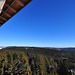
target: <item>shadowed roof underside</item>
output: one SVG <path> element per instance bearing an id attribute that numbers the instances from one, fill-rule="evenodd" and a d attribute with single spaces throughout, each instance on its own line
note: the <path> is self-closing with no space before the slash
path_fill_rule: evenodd
<path id="1" fill-rule="evenodd" d="M 4 5 L 3 9 L 0 15 L 0 26 L 1 26 L 12 17 L 16 14 L 24 7 L 30 2 L 33 0 L 6 0 L 5 4 Z"/>

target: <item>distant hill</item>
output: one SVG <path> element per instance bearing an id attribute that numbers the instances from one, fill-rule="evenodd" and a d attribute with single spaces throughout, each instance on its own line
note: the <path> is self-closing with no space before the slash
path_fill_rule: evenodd
<path id="1" fill-rule="evenodd" d="M 5 47 L 0 47 L 0 50 L 4 48 Z"/>
<path id="2" fill-rule="evenodd" d="M 11 49 L 18 48 L 29 49 L 33 50 L 34 49 L 38 49 L 36 48 L 41 49 L 54 50 L 67 52 L 70 52 L 75 53 L 75 48 L 61 48 L 49 47 L 21 47 L 12 46 L 8 47 L 0 47 L 0 49 L 4 49 L 2 48 L 7 49 Z"/>
<path id="3" fill-rule="evenodd" d="M 75 53 L 75 48 L 54 48 L 50 47 L 46 47 L 44 48 L 50 49 L 62 51 Z"/>
<path id="4" fill-rule="evenodd" d="M 63 51 L 75 53 L 75 48 L 58 48 L 62 51 Z"/>
<path id="5" fill-rule="evenodd" d="M 75 53 L 70 52 L 66 52 L 65 49 L 59 48 L 61 49 L 57 48 L 55 48 L 51 49 L 53 48 L 49 48 L 35 47 L 19 47 L 13 46 L 15 47 L 8 47 L 4 48 L 1 50 L 0 51 L 5 51 L 10 50 L 17 51 L 21 51 L 25 52 L 26 55 L 28 53 L 32 55 L 33 54 L 40 55 L 38 54 L 43 54 L 44 55 L 53 57 L 56 61 L 56 59 L 61 59 L 62 57 L 67 58 L 72 62 L 75 62 Z"/>
<path id="6" fill-rule="evenodd" d="M 49 47 L 44 47 L 44 48 L 56 50 L 62 51 L 75 53 L 75 48 L 61 48 Z"/>
<path id="7" fill-rule="evenodd" d="M 2 49 L 1 46 L 0 49 Z"/>

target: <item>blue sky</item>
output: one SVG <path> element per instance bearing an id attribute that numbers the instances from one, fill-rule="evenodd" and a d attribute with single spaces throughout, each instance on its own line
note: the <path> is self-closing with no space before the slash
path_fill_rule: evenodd
<path id="1" fill-rule="evenodd" d="M 4 24 L 0 29 L 0 46 L 30 46 L 47 47 L 75 47 L 75 0 L 34 0 L 24 8 L 17 14 Z"/>

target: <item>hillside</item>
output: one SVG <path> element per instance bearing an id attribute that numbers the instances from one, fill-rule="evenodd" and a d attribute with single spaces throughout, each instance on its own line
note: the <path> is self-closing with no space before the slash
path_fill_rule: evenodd
<path id="1" fill-rule="evenodd" d="M 75 53 L 75 48 L 68 48 L 70 47 L 66 48 L 68 47 L 64 48 L 57 48 L 53 47 L 55 48 L 49 47 L 45 47 L 49 49 L 59 50 L 67 52 L 70 52 Z"/>
<path id="2" fill-rule="evenodd" d="M 0 74 L 7 75 L 12 75 L 10 74 L 18 75 L 16 74 L 20 75 L 24 74 L 22 75 L 64 75 L 62 74 L 67 75 L 72 75 L 71 70 L 71 69 L 75 69 L 75 55 L 74 53 L 66 52 L 60 50 L 59 52 L 59 50 L 55 50 L 47 48 L 33 47 L 5 47 L 7 48 L 2 48 L 4 49 L 0 50 Z"/>
<path id="3" fill-rule="evenodd" d="M 75 48 L 60 48 L 60 50 L 64 51 L 69 52 L 75 53 Z"/>
<path id="4" fill-rule="evenodd" d="M 58 58 L 61 59 L 62 57 L 67 58 L 71 61 L 74 62 L 75 62 L 75 53 L 72 53 L 59 50 L 51 49 L 47 48 L 33 47 L 5 47 L 7 48 L 3 48 L 2 51 L 4 50 L 8 50 L 19 51 L 24 51 L 25 53 L 36 54 L 41 54 L 53 57 L 53 58 L 58 59 Z"/>

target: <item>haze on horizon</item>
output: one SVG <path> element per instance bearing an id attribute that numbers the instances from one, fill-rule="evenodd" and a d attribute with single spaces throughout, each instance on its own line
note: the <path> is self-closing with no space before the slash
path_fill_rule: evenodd
<path id="1" fill-rule="evenodd" d="M 0 28 L 0 46 L 28 46 L 45 47 L 75 47 L 75 0 L 42 0 L 44 1 L 40 0 L 34 0 L 24 8 L 17 14 L 7 22 L 1 27 Z"/>

